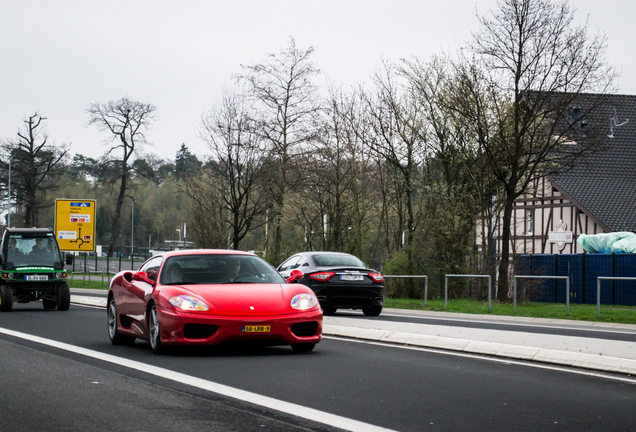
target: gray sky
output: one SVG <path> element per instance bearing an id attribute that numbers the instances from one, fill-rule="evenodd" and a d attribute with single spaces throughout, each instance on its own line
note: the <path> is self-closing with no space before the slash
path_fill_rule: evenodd
<path id="1" fill-rule="evenodd" d="M 70 143 L 72 153 L 97 158 L 106 151 L 108 135 L 87 124 L 86 108 L 93 102 L 106 102 L 127 96 L 134 100 L 156 105 L 158 120 L 147 135 L 153 146 L 144 150 L 172 160 L 183 142 L 201 158 L 208 152 L 197 132 L 202 114 L 217 104 L 222 89 L 233 87 L 232 74 L 241 72 L 240 65 L 260 62 L 267 53 L 277 52 L 287 46 L 289 37 L 294 37 L 299 48 L 315 47 L 314 63 L 322 72 L 321 83 L 328 79 L 347 87 L 366 80 L 383 59 L 394 60 L 415 55 L 423 59 L 442 52 L 453 53 L 479 29 L 474 10 L 482 14 L 496 6 L 496 0 L 319 0 L 173 0 L 19 0 L 0 0 L 0 138 L 14 137 L 27 116 L 37 112 L 48 118 L 45 125 L 52 143 Z M 636 2 L 625 0 L 572 0 L 581 21 L 589 15 L 590 34 L 607 33 L 608 39 L 607 60 L 621 72 L 618 82 L 620 94 L 636 94 L 636 52 L 633 48 Z"/>

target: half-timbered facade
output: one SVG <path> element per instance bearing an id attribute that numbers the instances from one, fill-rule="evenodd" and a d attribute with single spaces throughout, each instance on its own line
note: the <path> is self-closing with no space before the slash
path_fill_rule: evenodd
<path id="1" fill-rule="evenodd" d="M 532 191 L 517 200 L 514 211 L 510 245 L 511 254 L 551 254 L 582 253 L 584 249 L 575 241 L 581 233 L 593 234 L 622 231 L 636 232 L 636 96 L 614 95 L 607 98 L 600 121 L 606 122 L 606 133 L 602 137 L 605 150 L 582 159 L 573 169 L 555 176 L 545 177 L 536 183 Z M 497 253 L 501 252 L 503 246 L 500 241 L 497 245 Z"/>

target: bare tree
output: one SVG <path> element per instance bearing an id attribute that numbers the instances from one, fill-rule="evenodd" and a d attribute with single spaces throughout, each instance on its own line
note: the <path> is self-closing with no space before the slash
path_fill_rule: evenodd
<path id="1" fill-rule="evenodd" d="M 228 248 L 228 213 L 226 201 L 227 185 L 225 181 L 210 170 L 204 168 L 195 172 L 186 173 L 182 177 L 182 182 L 177 186 L 181 193 L 187 198 L 191 220 L 190 225 L 193 239 L 197 246 L 203 248 Z"/>
<path id="2" fill-rule="evenodd" d="M 498 5 L 498 9 L 485 16 L 479 16 L 480 30 L 474 37 L 470 48 L 477 56 L 488 84 L 485 96 L 490 99 L 487 105 L 491 110 L 474 119 L 477 128 L 486 121 L 496 122 L 496 133 L 483 143 L 483 154 L 499 183 L 503 199 L 502 251 L 498 282 L 498 298 L 503 301 L 509 297 L 509 241 L 514 199 L 527 192 L 528 187 L 536 178 L 571 166 L 581 154 L 594 148 L 594 140 L 589 132 L 586 137 L 577 136 L 577 146 L 561 145 L 572 140 L 575 124 L 562 121 L 583 93 L 593 92 L 599 96 L 580 114 L 579 121 L 589 117 L 602 102 L 602 96 L 611 91 L 615 73 L 604 61 L 606 39 L 604 35 L 589 37 L 587 23 L 574 26 L 574 13 L 566 0 L 556 3 L 550 0 L 502 0 Z"/>
<path id="3" fill-rule="evenodd" d="M 323 183 L 325 188 L 330 190 L 332 214 L 344 213 L 347 218 L 340 216 L 332 230 L 340 230 L 339 238 L 333 237 L 333 243 L 338 251 L 342 247 L 346 247 L 357 256 L 370 262 L 374 259 L 380 237 L 380 230 L 375 222 L 378 214 L 382 215 L 380 203 L 379 182 L 374 173 L 377 155 L 369 150 L 365 144 L 373 133 L 368 120 L 367 100 L 363 91 L 357 90 L 348 93 L 331 88 L 330 97 L 325 110 L 327 131 L 323 153 L 325 167 L 331 167 L 332 173 L 324 175 Z M 352 231 L 349 244 L 344 241 L 350 230 Z M 373 239 L 365 248 L 365 239 Z"/>
<path id="4" fill-rule="evenodd" d="M 60 174 L 69 149 L 67 145 L 53 145 L 48 143 L 48 136 L 43 127 L 43 121 L 47 119 L 36 112 L 24 120 L 25 128 L 17 133 L 17 138 L 4 140 L 0 145 L 6 161 L 2 163 L 4 173 L 2 177 L 3 183 L 8 184 L 8 167 L 11 162 L 11 194 L 16 196 L 17 205 L 24 205 L 24 227 L 39 227 L 39 216 L 40 204 L 43 200 L 41 195 L 49 191 L 59 189 L 62 185 L 55 181 Z"/>
<path id="5" fill-rule="evenodd" d="M 446 57 L 436 56 L 425 63 L 416 58 L 403 61 L 400 74 L 407 78 L 409 98 L 418 105 L 429 153 L 423 172 L 421 198 L 422 214 L 426 215 L 421 232 L 430 252 L 424 253 L 434 255 L 439 261 L 445 263 L 444 270 L 447 274 L 465 271 L 465 259 L 472 251 L 479 191 L 479 175 L 477 171 L 478 149 L 470 128 L 465 128 L 465 121 L 455 113 L 454 108 L 456 101 L 452 93 L 453 81 L 451 64 Z"/>
<path id="6" fill-rule="evenodd" d="M 312 80 L 319 72 L 310 60 L 314 50 L 313 46 L 305 50 L 297 47 L 293 38 L 290 38 L 289 45 L 279 53 L 269 54 L 265 60 L 260 63 L 243 67 L 245 73 L 235 76 L 236 80 L 245 87 L 247 96 L 256 103 L 254 106 L 258 122 L 256 127 L 259 133 L 269 144 L 268 158 L 273 167 L 270 188 L 276 211 L 275 222 L 274 245 L 268 252 L 273 262 L 283 258 L 281 249 L 283 210 L 288 191 L 302 179 L 302 169 L 294 169 L 300 159 L 296 158 L 308 150 L 306 144 L 316 136 L 316 130 L 313 122 L 317 107 L 316 86 Z"/>
<path id="7" fill-rule="evenodd" d="M 397 72 L 394 66 L 385 62 L 383 70 L 376 73 L 374 80 L 376 87 L 376 94 L 369 97 L 367 102 L 370 121 L 370 128 L 373 133 L 365 137 L 366 143 L 369 149 L 381 158 L 395 170 L 397 183 L 396 188 L 400 190 L 398 204 L 404 206 L 404 210 L 397 213 L 400 220 L 397 236 L 404 236 L 404 244 L 408 259 L 408 271 L 411 275 L 413 271 L 412 254 L 413 241 L 418 222 L 414 200 L 419 173 L 428 149 L 419 105 L 406 95 L 404 89 L 397 81 Z"/>
<path id="8" fill-rule="evenodd" d="M 89 125 L 95 124 L 100 130 L 108 132 L 112 135 L 109 141 L 112 145 L 102 159 L 102 164 L 115 168 L 116 178 L 109 179 L 114 186 L 118 182 L 119 187 L 114 214 L 112 220 L 112 224 L 109 251 L 111 257 L 120 234 L 120 220 L 123 203 L 129 189 L 133 157 L 147 141 L 145 136 L 145 132 L 155 119 L 154 113 L 157 109 L 153 105 L 130 100 L 127 96 L 121 99 L 103 104 L 94 102 L 87 110 L 89 117 Z M 121 151 L 120 155 L 116 155 L 117 151 Z"/>
<path id="9" fill-rule="evenodd" d="M 215 196 L 218 202 L 223 204 L 223 209 L 214 211 L 213 215 L 226 214 L 223 220 L 230 229 L 231 246 L 235 249 L 239 249 L 240 241 L 251 231 L 263 225 L 264 221 L 261 217 L 265 212 L 266 206 L 265 195 L 266 189 L 262 181 L 265 162 L 265 150 L 262 138 L 255 133 L 253 121 L 248 114 L 242 98 L 236 95 L 225 93 L 221 105 L 216 109 L 211 111 L 203 118 L 201 136 L 212 152 L 212 159 L 209 167 L 216 181 L 212 181 L 205 189 L 209 195 Z M 189 194 L 194 195 L 197 191 L 191 190 Z"/>

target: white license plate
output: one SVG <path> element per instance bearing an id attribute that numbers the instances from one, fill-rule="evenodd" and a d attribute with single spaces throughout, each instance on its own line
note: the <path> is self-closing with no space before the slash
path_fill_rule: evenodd
<path id="1" fill-rule="evenodd" d="M 47 281 L 48 279 L 48 275 L 26 275 L 25 278 L 26 281 Z"/>
<path id="2" fill-rule="evenodd" d="M 352 275 L 346 274 L 344 275 L 340 275 L 340 280 L 347 281 L 361 281 L 365 278 L 364 277 L 363 275 Z"/>

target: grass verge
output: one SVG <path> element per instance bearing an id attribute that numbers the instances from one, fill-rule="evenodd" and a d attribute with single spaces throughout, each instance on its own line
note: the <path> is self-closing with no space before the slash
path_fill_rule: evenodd
<path id="1" fill-rule="evenodd" d="M 444 308 L 444 300 L 429 300 L 424 308 L 422 299 L 386 298 L 383 307 L 402 309 L 428 311 L 440 311 L 458 313 L 524 317 L 561 319 L 630 324 L 636 324 L 636 307 L 622 306 L 601 305 L 600 316 L 596 316 L 597 312 L 596 305 L 590 305 L 570 304 L 570 313 L 566 314 L 566 304 L 542 303 L 533 302 L 518 305 L 515 313 L 512 304 L 503 304 L 495 300 L 491 301 L 491 312 L 488 311 L 488 301 L 480 301 L 473 299 L 454 299 L 448 301 L 448 306 Z"/>
<path id="2" fill-rule="evenodd" d="M 108 290 L 110 280 L 108 275 L 94 274 L 93 273 L 90 277 L 86 277 L 82 274 L 76 274 L 72 276 L 72 278 L 70 274 L 67 280 L 67 282 L 70 288 L 78 288 L 97 289 L 101 289 Z"/>

